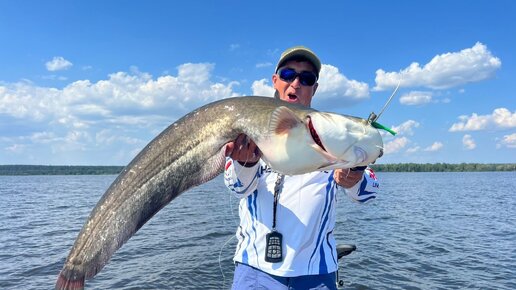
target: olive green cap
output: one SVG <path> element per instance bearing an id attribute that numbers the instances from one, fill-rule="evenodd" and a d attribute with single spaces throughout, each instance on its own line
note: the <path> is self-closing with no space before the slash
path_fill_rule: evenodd
<path id="1" fill-rule="evenodd" d="M 306 47 L 302 46 L 295 46 L 285 50 L 282 54 L 277 64 L 275 72 L 277 72 L 280 67 L 285 63 L 290 60 L 300 58 L 308 60 L 313 65 L 316 70 L 317 77 L 318 77 L 321 69 L 321 63 L 319 59 L 313 51 Z"/>

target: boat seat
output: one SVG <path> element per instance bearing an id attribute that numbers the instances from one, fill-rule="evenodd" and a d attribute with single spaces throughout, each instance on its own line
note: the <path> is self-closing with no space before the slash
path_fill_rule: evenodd
<path id="1" fill-rule="evenodd" d="M 337 253 L 338 259 L 340 259 L 345 256 L 348 255 L 357 249 L 357 248 L 355 245 L 351 244 L 338 244 L 337 247 Z"/>

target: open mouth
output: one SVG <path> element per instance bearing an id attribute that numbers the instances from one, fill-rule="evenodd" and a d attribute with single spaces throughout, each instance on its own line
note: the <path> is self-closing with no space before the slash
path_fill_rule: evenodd
<path id="1" fill-rule="evenodd" d="M 325 151 L 327 151 L 326 150 L 321 141 L 320 138 L 317 133 L 314 127 L 310 117 L 308 117 L 308 126 L 311 136 L 316 144 L 322 149 Z"/>
<path id="2" fill-rule="evenodd" d="M 296 101 L 298 99 L 297 95 L 293 94 L 288 94 L 289 100 L 294 101 Z"/>

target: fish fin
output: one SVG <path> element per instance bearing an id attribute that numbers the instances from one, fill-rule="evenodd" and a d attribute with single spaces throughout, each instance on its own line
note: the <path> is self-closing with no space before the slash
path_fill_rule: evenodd
<path id="1" fill-rule="evenodd" d="M 269 125 L 269 131 L 280 135 L 283 134 L 287 134 L 290 130 L 303 123 L 303 122 L 293 111 L 286 107 L 282 106 L 277 108 L 272 112 L 271 119 Z"/>
<path id="2" fill-rule="evenodd" d="M 80 290 L 84 289 L 85 279 L 85 273 L 82 271 L 76 270 L 75 267 L 69 268 L 66 264 L 65 266 L 59 275 L 54 289 L 65 290 Z"/>
<path id="3" fill-rule="evenodd" d="M 202 184 L 211 180 L 220 174 L 224 169 L 226 159 L 225 155 L 226 147 L 225 144 L 218 153 L 212 156 L 207 160 L 199 173 L 198 185 Z"/>

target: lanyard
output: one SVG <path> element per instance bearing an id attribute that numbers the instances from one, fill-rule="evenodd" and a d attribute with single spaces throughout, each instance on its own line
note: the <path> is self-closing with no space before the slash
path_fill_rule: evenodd
<path id="1" fill-rule="evenodd" d="M 276 231 L 276 216 L 277 206 L 284 176 L 284 175 L 278 173 L 277 179 L 275 183 L 274 192 L 273 212 L 273 216 L 272 231 L 266 235 L 265 261 L 271 263 L 275 263 L 283 261 L 282 248 L 282 234 Z"/>
<path id="2" fill-rule="evenodd" d="M 279 198 L 279 194 L 280 194 L 282 188 L 282 184 L 284 179 L 284 175 L 278 173 L 277 179 L 275 183 L 274 192 L 273 211 L 273 217 L 272 230 L 275 231 L 276 231 L 276 218 L 277 206 Z"/>

